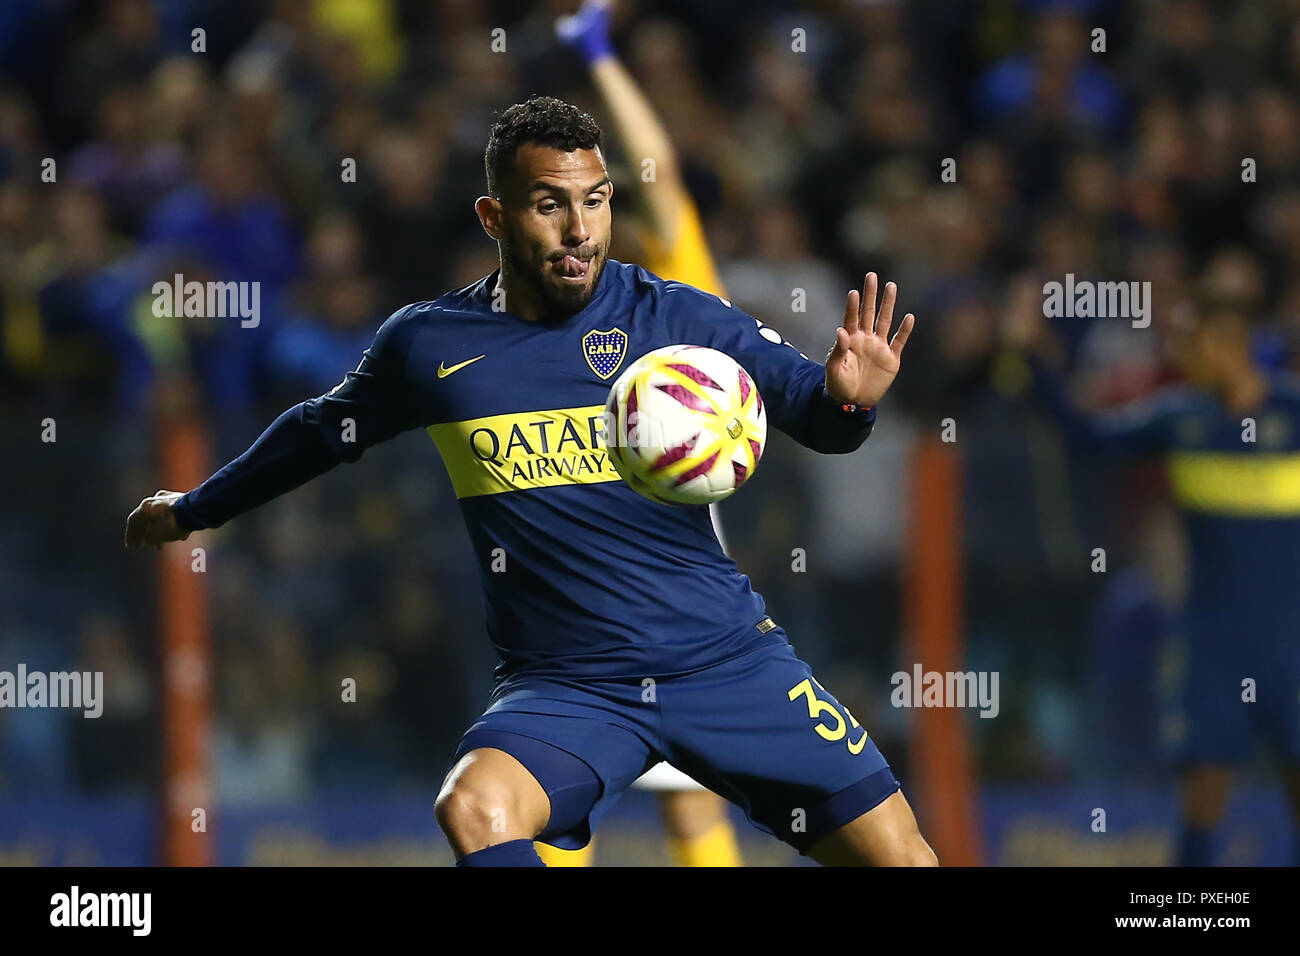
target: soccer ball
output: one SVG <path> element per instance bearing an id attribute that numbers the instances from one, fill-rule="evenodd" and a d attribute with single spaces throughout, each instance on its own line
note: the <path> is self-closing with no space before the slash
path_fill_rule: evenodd
<path id="1" fill-rule="evenodd" d="M 612 385 L 603 415 L 608 452 L 618 473 L 633 489 L 653 500 L 668 504 L 701 505 L 727 498 L 753 474 L 764 449 L 767 430 L 765 408 L 752 377 L 728 355 L 707 347 L 679 345 L 655 349 L 631 364 Z"/>

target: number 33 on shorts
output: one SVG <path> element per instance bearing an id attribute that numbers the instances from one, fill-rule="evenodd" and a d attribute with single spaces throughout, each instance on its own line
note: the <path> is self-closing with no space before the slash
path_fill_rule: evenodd
<path id="1" fill-rule="evenodd" d="M 813 683 L 825 693 L 825 688 L 814 678 L 806 678 L 788 691 L 788 698 L 791 702 L 795 701 L 801 696 L 806 696 L 808 713 L 809 718 L 819 721 L 814 728 L 817 734 L 827 741 L 837 741 L 846 738 L 848 729 L 844 718 L 835 704 L 819 698 L 813 688 Z M 846 745 L 850 753 L 856 755 L 861 753 L 869 734 L 864 730 L 857 742 L 846 739 Z M 855 730 L 862 727 L 847 708 L 842 709 Z M 834 726 L 828 725 L 820 720 L 823 714 L 834 719 Z"/>

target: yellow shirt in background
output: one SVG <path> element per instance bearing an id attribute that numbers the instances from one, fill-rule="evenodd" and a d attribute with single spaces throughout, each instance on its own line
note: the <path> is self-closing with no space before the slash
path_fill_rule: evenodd
<path id="1" fill-rule="evenodd" d="M 691 199 L 685 198 L 679 205 L 675 241 L 670 248 L 663 245 L 648 231 L 640 237 L 645 256 L 643 265 L 647 270 L 662 278 L 685 283 L 719 296 L 726 294 L 717 273 L 714 261 L 706 241 L 697 208 Z"/>

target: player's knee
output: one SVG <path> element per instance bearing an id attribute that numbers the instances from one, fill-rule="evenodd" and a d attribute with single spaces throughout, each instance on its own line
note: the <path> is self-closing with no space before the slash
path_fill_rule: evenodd
<path id="1" fill-rule="evenodd" d="M 926 867 L 939 865 L 937 856 L 914 824 L 910 826 L 905 825 L 891 826 L 884 832 L 880 833 L 868 855 L 867 861 L 870 865 L 891 867 Z"/>
<path id="2" fill-rule="evenodd" d="M 825 866 L 866 866 L 885 867 L 940 866 L 937 856 L 922 835 L 908 806 L 899 792 L 878 807 L 817 842 L 808 852 L 813 859 Z"/>
<path id="3" fill-rule="evenodd" d="M 506 786 L 489 780 L 461 778 L 444 786 L 435 802 L 435 819 L 456 849 L 467 852 L 515 839 L 530 838 L 534 835 L 520 810 L 518 801 Z"/>
<path id="4" fill-rule="evenodd" d="M 900 860 L 893 865 L 915 867 L 936 867 L 940 865 L 936 854 L 918 831 L 914 836 L 906 840 L 900 851 Z"/>
<path id="5" fill-rule="evenodd" d="M 898 790 L 864 817 L 864 822 L 875 832 L 869 842 L 870 849 L 868 855 L 874 865 L 907 867 L 920 866 L 938 866 L 939 862 L 935 853 L 921 833 L 915 817 L 902 793 Z"/>

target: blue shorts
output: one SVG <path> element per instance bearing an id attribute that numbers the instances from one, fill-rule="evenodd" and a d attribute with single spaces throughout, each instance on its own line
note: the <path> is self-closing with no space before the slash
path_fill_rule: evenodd
<path id="1" fill-rule="evenodd" d="M 465 732 L 452 763 L 474 748 L 492 747 L 511 753 L 533 774 L 552 799 L 552 818 L 538 840 L 561 848 L 576 849 L 589 843 L 592 829 L 636 778 L 663 759 L 742 808 L 753 825 L 804 852 L 818 840 L 878 805 L 900 787 L 884 758 L 855 718 L 817 682 L 778 628 L 771 630 L 775 643 L 686 675 L 653 679 L 584 680 L 522 675 L 507 678 L 495 688 L 488 711 Z"/>
<path id="2" fill-rule="evenodd" d="M 1201 626 L 1187 629 L 1184 678 L 1180 688 L 1178 707 L 1181 742 L 1178 754 L 1183 764 L 1237 764 L 1252 758 L 1260 745 L 1288 764 L 1300 764 L 1300 647 L 1291 635 L 1257 627 L 1238 626 L 1222 630 Z M 1243 700 L 1245 679 L 1254 679 L 1254 701 Z"/>

